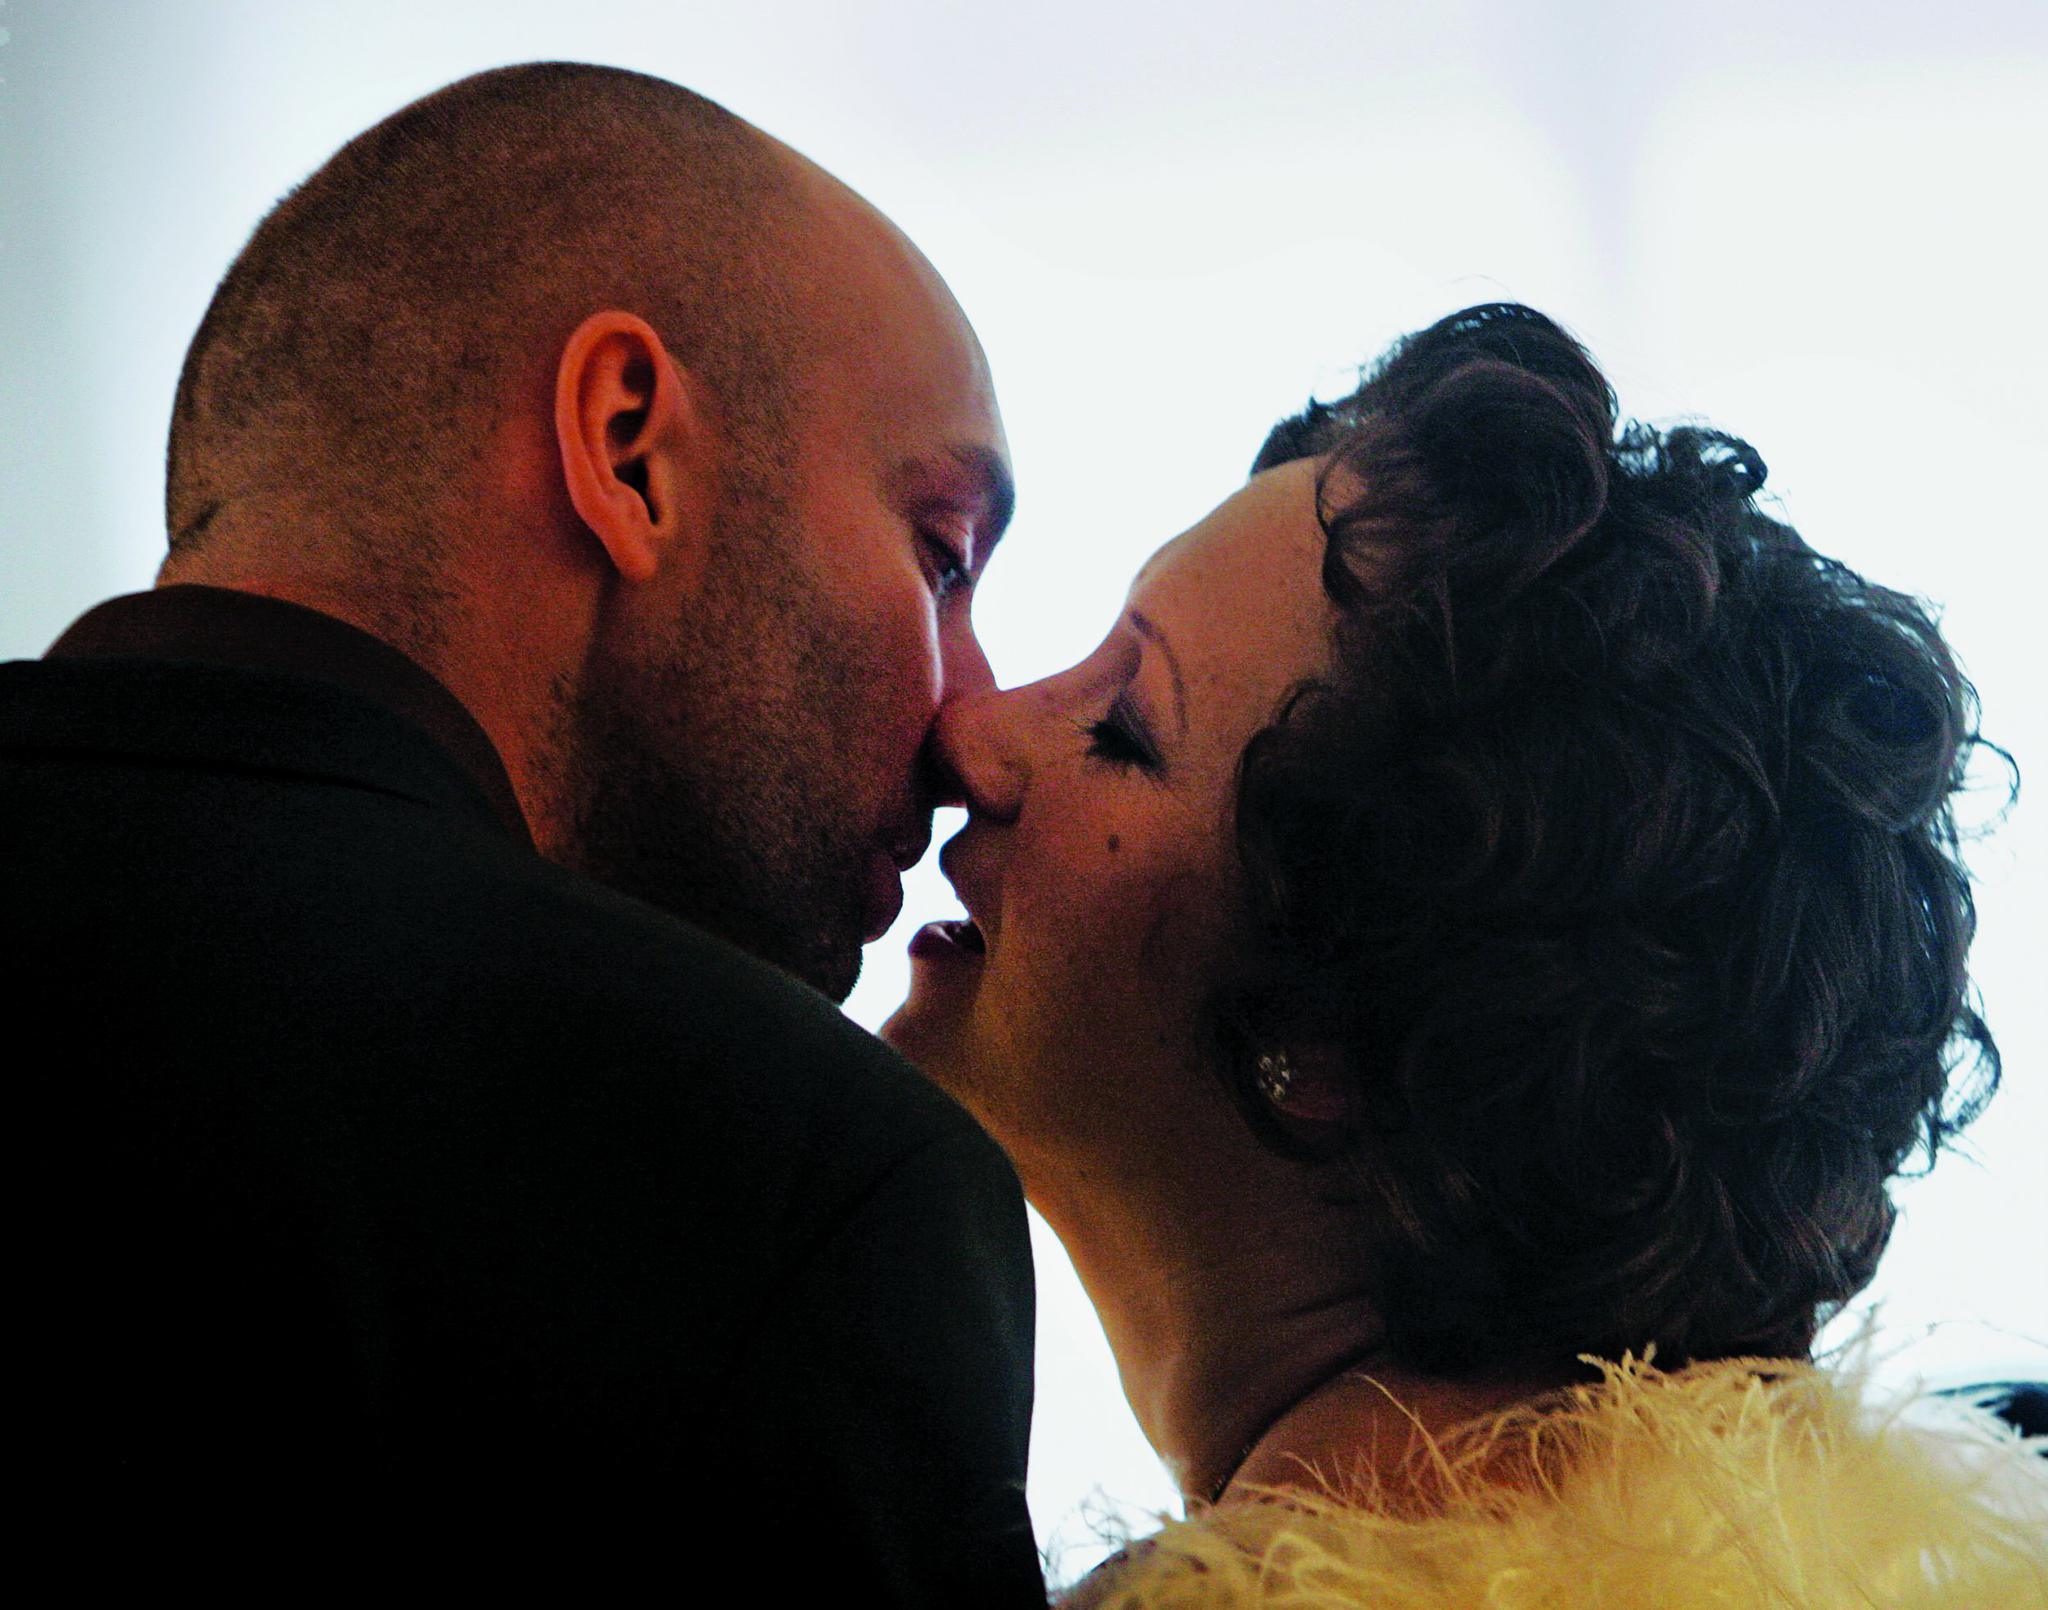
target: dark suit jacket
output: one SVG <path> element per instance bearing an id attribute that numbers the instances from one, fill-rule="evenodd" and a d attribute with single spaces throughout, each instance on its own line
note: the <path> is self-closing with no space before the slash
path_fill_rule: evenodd
<path id="1" fill-rule="evenodd" d="M 1031 1288 L 1022 1201 L 1007 1163 L 958 1107 L 817 995 L 680 921 L 543 861 L 530 845 L 495 753 L 450 694 L 400 654 L 320 614 L 210 589 L 175 588 L 101 606 L 41 661 L 0 665 L 0 988 L 8 1044 L 37 1048 L 11 1075 L 17 1172 L 29 1189 L 19 1290 L 15 1460 L 36 1487 L 43 1526 L 80 1521 L 109 1548 L 154 1530 L 203 1559 L 299 1534 L 375 1557 L 390 1541 L 484 1548 L 492 1561 L 584 1549 L 592 1589 L 632 1557 L 665 1556 L 679 1588 L 726 1562 L 761 1560 L 777 1583 L 762 1603 L 1042 1604 L 1022 1487 L 1030 1404 Z"/>

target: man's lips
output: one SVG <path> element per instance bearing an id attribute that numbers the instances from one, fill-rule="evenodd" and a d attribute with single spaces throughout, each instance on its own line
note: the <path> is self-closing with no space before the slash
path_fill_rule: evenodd
<path id="1" fill-rule="evenodd" d="M 886 850 L 877 850 L 869 859 L 867 885 L 864 891 L 862 944 L 871 943 L 881 938 L 900 915 L 903 903 L 902 876 L 922 859 L 931 842 L 930 824 L 927 820 L 902 831 L 891 840 Z"/>
<path id="2" fill-rule="evenodd" d="M 870 856 L 867 866 L 867 882 L 864 890 L 862 944 L 871 943 L 881 938 L 894 923 L 904 904 L 901 874 L 893 858 L 878 852 Z"/>
<path id="3" fill-rule="evenodd" d="M 892 842 L 889 852 L 892 863 L 899 873 L 906 873 L 923 858 L 931 842 L 930 825 L 928 819 L 922 826 Z"/>

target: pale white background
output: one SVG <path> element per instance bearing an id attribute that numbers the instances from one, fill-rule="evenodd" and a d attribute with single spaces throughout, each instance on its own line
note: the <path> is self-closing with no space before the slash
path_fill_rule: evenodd
<path id="1" fill-rule="evenodd" d="M 1552 311 L 1589 340 L 1637 414 L 1703 413 L 1756 441 L 1789 514 L 1820 547 L 1937 602 L 1984 695 L 1988 729 L 2036 767 L 2048 766 L 2040 600 L 2048 349 L 2041 169 L 2048 154 L 2048 10 L 2032 0 L 1654 5 L 1643 0 L 1318 4 L 1295 0 L 995 4 L 489 0 L 485 3 L 14 0 L 0 18 L 0 657 L 33 655 L 91 602 L 148 584 L 161 547 L 161 446 L 179 358 L 219 275 L 266 206 L 349 136 L 414 96 L 480 67 L 546 56 L 608 61 L 661 73 L 716 97 L 832 168 L 900 221 L 950 279 L 991 353 L 1023 485 L 1019 518 L 976 614 L 1000 677 L 1023 681 L 1074 659 L 1105 629 L 1135 563 L 1235 487 L 1270 421 L 1401 333 L 1467 302 L 1510 295 Z M 1983 916 L 1976 971 L 2008 1061 L 2007 1087 L 1962 1157 L 1913 1188 L 1880 1291 L 1896 1364 L 1940 1377 L 2046 1365 L 2048 1185 L 2035 1153 L 2047 1118 L 2042 805 L 2031 799 L 1978 855 Z M 1076 1506 L 1097 1485 L 1128 1507 L 1172 1503 L 1124 1408 L 1100 1335 L 1051 1239 L 1041 1234 L 1041 1394 L 1031 1501 L 1071 1572 L 1093 1556 Z M 908 932 L 949 905 L 930 863 L 915 876 L 904 924 L 873 949 L 852 1013 L 873 1025 L 902 993 Z"/>

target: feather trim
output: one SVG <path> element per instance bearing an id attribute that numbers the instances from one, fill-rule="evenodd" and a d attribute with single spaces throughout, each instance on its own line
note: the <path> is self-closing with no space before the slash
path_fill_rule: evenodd
<path id="1" fill-rule="evenodd" d="M 1988 1414 L 1927 1399 L 1880 1409 L 1864 1404 L 1855 1377 L 1777 1361 L 1722 1361 L 1668 1374 L 1630 1358 L 1600 1366 L 1605 1379 L 1540 1409 L 1522 1409 L 1428 1450 L 1429 1487 L 1443 1498 L 1427 1515 L 1400 1514 L 1368 1492 L 1341 1499 L 1269 1490 L 1170 1525 L 1084 1581 L 1071 1602 L 1111 1610 L 1281 1610 L 1833 1610 L 2048 1610 L 2048 1449 L 2048 1440 L 2024 1441 Z M 1510 1483 L 1495 1479 L 1505 1454 L 1531 1477 Z"/>

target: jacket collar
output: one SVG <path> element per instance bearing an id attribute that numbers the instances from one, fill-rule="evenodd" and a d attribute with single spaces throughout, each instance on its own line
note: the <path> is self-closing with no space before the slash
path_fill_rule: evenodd
<path id="1" fill-rule="evenodd" d="M 399 650 L 358 628 L 302 605 L 226 589 L 179 585 L 110 600 L 83 615 L 48 651 L 37 681 L 63 685 L 67 697 L 53 702 L 18 696 L 6 700 L 0 736 L 45 747 L 104 750 L 280 771 L 377 787 L 433 803 L 457 803 L 491 817 L 524 845 L 531 836 L 501 758 L 475 718 L 445 686 Z"/>

